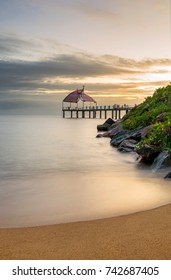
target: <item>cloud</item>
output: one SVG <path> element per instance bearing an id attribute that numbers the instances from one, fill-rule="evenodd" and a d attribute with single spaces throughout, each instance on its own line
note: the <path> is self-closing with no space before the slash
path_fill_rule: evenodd
<path id="1" fill-rule="evenodd" d="M 116 7 L 116 3 L 110 0 L 107 4 L 105 1 L 99 0 L 86 0 L 88 1 L 80 0 L 64 0 L 66 1 L 58 0 L 49 0 L 48 2 L 45 0 L 31 0 L 27 2 L 27 3 L 35 7 L 40 7 L 47 10 L 54 11 L 58 12 L 60 8 L 61 9 L 66 12 L 67 11 L 73 12 L 80 13 L 89 17 L 93 17 L 102 19 L 104 18 L 108 18 L 108 19 L 117 17 L 117 13 L 115 7 Z M 22 0 L 17 0 L 20 1 Z"/>
<path id="2" fill-rule="evenodd" d="M 100 57 L 105 59 L 104 60 L 110 61 L 112 63 L 118 66 L 119 67 L 125 67 L 133 69 L 142 69 L 142 72 L 145 68 L 146 70 L 149 68 L 155 66 L 171 66 L 171 59 L 166 58 L 150 59 L 151 58 L 143 59 L 139 60 L 126 58 L 110 55 L 105 55 Z"/>
<path id="3" fill-rule="evenodd" d="M 61 53 L 56 54 L 43 50 L 43 41 L 35 41 L 21 38 L 15 34 L 4 33 L 0 35 L 0 50 L 1 54 L 0 63 L 0 94 L 11 93 L 15 96 L 17 92 L 22 92 L 22 94 L 44 93 L 50 91 L 56 92 L 77 87 L 84 82 L 93 90 L 97 89 L 102 91 L 122 88 L 126 89 L 126 86 L 130 86 L 125 82 L 127 81 L 133 82 L 131 88 L 136 87 L 136 83 L 140 81 L 140 76 L 150 73 L 161 75 L 169 71 L 167 67 L 171 67 L 171 59 L 149 59 L 137 60 L 111 55 L 94 55 L 87 53 L 79 52 L 73 49 L 68 45 L 63 45 L 55 41 L 49 41 L 49 45 L 58 50 L 60 49 Z M 43 52 L 47 54 L 38 60 L 34 60 L 34 55 L 30 55 L 30 59 L 25 59 L 21 60 L 21 56 L 19 54 L 20 60 L 16 59 L 16 53 L 20 53 L 22 49 L 28 52 L 29 49 L 31 53 Z M 114 82 L 109 82 L 104 78 L 108 79 L 112 77 Z M 90 84 L 90 79 L 92 80 Z"/>
<path id="4" fill-rule="evenodd" d="M 84 77 L 85 79 L 87 76 L 91 77 L 111 75 L 111 74 L 116 75 L 135 73 L 139 71 L 125 68 L 118 67 L 113 65 L 109 62 L 99 58 L 91 56 L 86 56 L 81 54 L 73 55 L 68 55 L 59 55 L 50 60 L 29 62 L 30 61 L 0 61 L 0 73 L 1 91 L 5 89 L 20 88 L 32 88 L 36 86 L 41 87 L 46 86 L 43 83 L 44 79 L 56 78 L 61 77 L 73 77 L 73 79 Z"/>
<path id="5" fill-rule="evenodd" d="M 24 40 L 20 38 L 15 34 L 1 34 L 0 37 L 0 52 L 6 54 L 13 53 L 17 51 L 17 52 L 21 51 L 22 48 L 29 47 L 33 48 L 34 45 L 33 42 L 31 42 Z"/>
<path id="6" fill-rule="evenodd" d="M 0 61 L 0 92 L 24 89 L 23 90 L 27 91 L 37 89 L 55 89 L 62 80 L 60 79 L 63 78 L 63 85 L 67 83 L 67 79 L 73 80 L 73 84 L 80 81 L 78 79 L 85 79 L 88 77 L 94 78 L 103 77 L 109 77 L 111 76 L 122 79 L 131 79 L 136 81 L 136 75 L 142 75 L 152 71 L 152 73 L 167 73 L 167 69 L 151 69 L 155 66 L 166 66 L 171 65 L 171 60 L 167 59 L 143 60 L 139 61 L 112 56 L 93 56 L 79 53 L 74 55 L 62 54 L 57 56 L 52 59 L 48 59 L 43 61 Z M 106 86 L 107 88 L 107 81 Z"/>
<path id="7" fill-rule="evenodd" d="M 2 33 L 0 36 L 0 59 L 2 60 L 17 59 L 23 59 L 30 60 L 34 58 L 35 57 L 39 57 L 41 52 L 43 52 L 43 44 L 41 40 L 25 39 L 18 36 L 17 34 L 13 33 Z"/>
<path id="8" fill-rule="evenodd" d="M 79 12 L 86 15 L 86 16 L 91 17 L 98 19 L 99 18 L 100 20 L 105 19 L 106 21 L 106 19 L 110 20 L 110 19 L 114 20 L 118 18 L 118 14 L 113 3 L 109 1 L 106 6 L 106 2 L 97 0 L 99 1 L 75 1 L 77 2 L 73 4 L 73 8 Z"/>
<path id="9" fill-rule="evenodd" d="M 17 33 L 1 32 L 0 37 L 0 60 L 15 60 L 26 61 L 24 60 L 30 61 L 34 61 L 34 60 L 38 61 L 42 60 L 50 59 L 50 57 L 54 58 L 57 54 L 61 54 L 65 53 L 68 54 L 72 54 L 77 52 L 81 50 L 74 48 L 68 44 L 64 44 L 54 39 L 44 38 L 46 39 L 34 38 L 28 38 L 20 37 Z"/>

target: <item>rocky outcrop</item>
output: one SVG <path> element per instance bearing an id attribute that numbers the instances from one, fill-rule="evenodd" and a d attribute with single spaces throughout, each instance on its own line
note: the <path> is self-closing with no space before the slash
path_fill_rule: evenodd
<path id="1" fill-rule="evenodd" d="M 119 151 L 124 152 L 136 152 L 140 157 L 142 162 L 150 164 L 153 164 L 152 168 L 153 170 L 158 169 L 171 164 L 171 153 L 167 151 L 167 155 L 164 151 L 162 152 L 159 146 L 151 145 L 147 145 L 147 144 L 140 146 L 141 147 L 136 146 L 141 140 L 145 138 L 148 133 L 152 129 L 153 125 L 151 125 L 144 127 L 140 127 L 134 130 L 128 130 L 124 129 L 122 124 L 121 122 L 117 122 L 112 124 L 112 129 L 103 133 L 104 134 L 99 134 L 95 137 L 101 138 L 99 137 L 110 137 L 111 139 L 110 144 L 115 147 L 117 147 Z M 106 124 L 108 120 L 101 126 L 109 127 L 111 122 L 110 120 L 107 126 Z"/>
<path id="2" fill-rule="evenodd" d="M 119 151 L 124 152 L 136 152 L 139 157 L 139 162 L 147 163 L 151 165 L 153 170 L 157 170 L 171 165 L 171 97 L 171 83 L 168 86 L 157 89 L 152 96 L 148 96 L 141 104 L 134 106 L 121 120 L 112 123 L 111 119 L 106 121 L 102 126 L 98 126 L 98 130 L 104 130 L 103 137 L 110 137 L 111 139 L 110 144 L 115 147 L 117 147 Z M 168 176 L 170 179 L 171 175 L 171 171 Z M 101 138 L 101 135 L 97 136 Z"/>

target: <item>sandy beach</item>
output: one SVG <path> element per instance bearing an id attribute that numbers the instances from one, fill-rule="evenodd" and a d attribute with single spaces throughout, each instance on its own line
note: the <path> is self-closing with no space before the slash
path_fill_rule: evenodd
<path id="1" fill-rule="evenodd" d="M 50 259 L 65 260 L 69 259 L 73 260 L 86 259 L 102 259 L 100 260 L 111 259 L 171 259 L 171 205 L 167 205 L 151 210 L 124 216 L 92 221 L 82 222 L 28 228 L 0 229 L 0 256 L 1 260 L 20 259 Z"/>

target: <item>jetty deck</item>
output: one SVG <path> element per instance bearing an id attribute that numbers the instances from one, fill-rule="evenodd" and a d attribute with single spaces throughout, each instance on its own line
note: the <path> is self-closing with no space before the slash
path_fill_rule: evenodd
<path id="1" fill-rule="evenodd" d="M 112 106 L 111 105 L 107 106 L 86 106 L 81 108 L 77 107 L 73 108 L 74 107 L 63 107 L 62 110 L 63 114 L 63 118 L 105 118 L 111 117 L 111 118 L 116 120 L 119 119 L 129 112 L 133 107 L 126 105 L 116 105 L 116 104 Z"/>

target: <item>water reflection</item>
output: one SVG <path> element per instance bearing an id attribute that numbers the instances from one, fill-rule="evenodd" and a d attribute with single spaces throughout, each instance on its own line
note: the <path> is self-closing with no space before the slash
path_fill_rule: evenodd
<path id="1" fill-rule="evenodd" d="M 100 121 L 86 120 L 60 120 L 52 117 L 48 119 L 44 117 L 34 118 L 14 118 L 6 120 L 5 126 L 1 125 L 0 143 L 3 148 L 0 152 L 1 156 L 0 163 L 1 167 L 0 188 L 0 227 L 10 227 L 38 225 L 88 220 L 126 214 L 153 208 L 162 205 L 167 204 L 171 202 L 171 193 L 170 182 L 165 180 L 157 174 L 152 173 L 150 169 L 145 165 L 135 164 L 135 155 L 129 154 L 122 154 L 109 145 L 109 139 L 96 139 L 96 124 Z M 9 153 L 9 145 L 11 153 Z"/>

